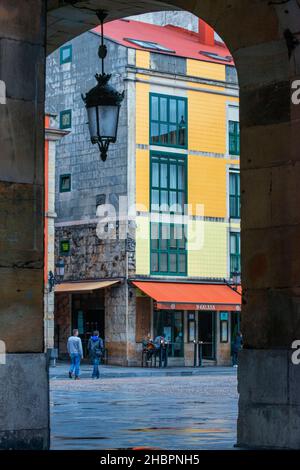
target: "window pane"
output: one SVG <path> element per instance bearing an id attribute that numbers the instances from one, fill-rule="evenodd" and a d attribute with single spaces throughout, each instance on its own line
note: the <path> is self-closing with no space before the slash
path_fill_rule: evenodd
<path id="1" fill-rule="evenodd" d="M 236 237 L 235 235 L 231 235 L 230 240 L 230 250 L 231 254 L 235 254 L 236 252 Z"/>
<path id="2" fill-rule="evenodd" d="M 185 170 L 183 165 L 178 165 L 178 189 L 182 189 L 181 190 L 185 189 Z"/>
<path id="3" fill-rule="evenodd" d="M 169 231 L 169 226 L 165 224 L 162 224 L 161 227 L 160 244 L 160 250 L 166 250 L 168 249 Z"/>
<path id="4" fill-rule="evenodd" d="M 159 98 L 156 96 L 152 96 L 151 99 L 151 120 L 155 120 L 158 121 L 159 119 L 158 107 L 159 103 Z"/>
<path id="5" fill-rule="evenodd" d="M 178 192 L 178 205 L 182 213 L 184 212 L 185 198 L 185 193 L 183 192 Z"/>
<path id="6" fill-rule="evenodd" d="M 151 123 L 151 142 L 154 143 L 159 143 L 159 124 L 157 123 Z"/>
<path id="7" fill-rule="evenodd" d="M 177 120 L 176 119 L 177 116 L 176 111 L 176 100 L 174 99 L 170 99 L 169 103 L 170 115 L 170 122 L 176 124 Z"/>
<path id="8" fill-rule="evenodd" d="M 176 172 L 177 174 L 177 166 L 171 164 L 170 167 L 170 188 L 172 189 L 176 189 L 177 183 Z"/>
<path id="9" fill-rule="evenodd" d="M 186 114 L 185 109 L 185 101 L 183 100 L 178 100 L 178 108 L 177 121 L 179 124 L 182 120 L 183 119 L 185 121 Z"/>
<path id="10" fill-rule="evenodd" d="M 186 255 L 184 254 L 179 254 L 179 273 L 185 273 L 186 271 Z"/>
<path id="11" fill-rule="evenodd" d="M 160 121 L 167 122 L 167 98 L 160 98 Z"/>
<path id="12" fill-rule="evenodd" d="M 167 188 L 168 186 L 168 165 L 166 164 L 161 164 L 160 167 L 160 187 L 163 188 Z"/>
<path id="13" fill-rule="evenodd" d="M 159 269 L 158 264 L 158 254 L 156 253 L 152 253 L 151 256 L 151 268 L 152 272 L 158 272 Z"/>
<path id="14" fill-rule="evenodd" d="M 165 124 L 160 124 L 160 143 L 163 144 L 167 144 L 168 142 L 168 126 Z"/>
<path id="15" fill-rule="evenodd" d="M 157 250 L 158 248 L 159 233 L 158 228 L 159 230 L 159 225 L 156 223 L 152 224 L 151 225 L 151 247 L 153 250 Z"/>
<path id="16" fill-rule="evenodd" d="M 173 207 L 177 205 L 177 192 L 175 191 L 170 191 L 170 211 L 172 208 L 172 212 L 178 212 L 178 208 L 177 207 Z"/>
<path id="17" fill-rule="evenodd" d="M 178 144 L 180 146 L 186 146 L 187 144 L 186 133 L 186 129 L 185 124 L 181 123 L 181 125 L 179 127 L 179 133 L 178 137 L 179 141 Z"/>
<path id="18" fill-rule="evenodd" d="M 169 266 L 170 272 L 175 273 L 177 272 L 177 257 L 176 253 L 174 254 L 171 253 L 169 257 L 170 267 Z"/>
<path id="19" fill-rule="evenodd" d="M 235 185 L 235 174 L 231 173 L 230 176 L 230 193 L 231 195 L 235 195 L 236 190 Z"/>
<path id="20" fill-rule="evenodd" d="M 160 200 L 161 207 L 161 211 L 168 211 L 168 191 L 161 191 L 161 202 Z"/>
<path id="21" fill-rule="evenodd" d="M 170 249 L 177 249 L 177 243 L 175 230 L 175 226 L 173 225 L 171 225 L 170 230 Z"/>
<path id="22" fill-rule="evenodd" d="M 153 162 L 152 165 L 152 187 L 158 187 L 159 185 L 159 163 Z"/>
<path id="23" fill-rule="evenodd" d="M 175 146 L 177 145 L 177 126 L 172 124 L 170 124 L 169 127 L 169 143 Z"/>
<path id="24" fill-rule="evenodd" d="M 151 206 L 152 206 L 151 210 L 155 210 L 155 211 L 159 210 L 159 191 L 157 190 L 152 190 L 151 197 Z"/>
<path id="25" fill-rule="evenodd" d="M 161 253 L 160 256 L 160 272 L 168 272 L 168 255 L 165 253 Z"/>

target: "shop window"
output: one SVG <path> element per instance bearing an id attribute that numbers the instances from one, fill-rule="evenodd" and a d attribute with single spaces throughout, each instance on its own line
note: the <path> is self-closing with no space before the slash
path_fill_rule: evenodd
<path id="1" fill-rule="evenodd" d="M 60 175 L 60 192 L 67 192 L 71 191 L 71 175 L 69 174 L 63 174 L 65 175 Z"/>
<path id="2" fill-rule="evenodd" d="M 183 148 L 187 148 L 187 135 L 188 130 L 187 125 L 187 99 L 173 96 L 156 94 L 150 94 L 150 144 L 164 146 Z"/>
<path id="3" fill-rule="evenodd" d="M 229 131 L 229 154 L 232 155 L 240 155 L 240 126 L 238 121 L 234 121 L 230 120 L 228 123 Z"/>
<path id="4" fill-rule="evenodd" d="M 241 271 L 241 258 L 240 251 L 241 253 L 240 246 L 240 233 L 236 232 L 231 232 L 230 235 L 230 275 L 232 278 L 234 273 L 240 273 Z"/>
<path id="5" fill-rule="evenodd" d="M 175 311 L 159 310 L 154 312 L 153 324 L 154 332 L 154 337 L 164 335 L 166 340 L 169 344 L 168 349 L 168 353 L 169 357 L 184 357 L 184 330 L 183 311 Z"/>
<path id="6" fill-rule="evenodd" d="M 233 171 L 229 173 L 229 194 L 230 218 L 234 218 L 239 219 L 240 217 L 240 176 L 239 172 L 234 171 L 233 173 Z"/>
<path id="7" fill-rule="evenodd" d="M 71 128 L 72 124 L 72 111 L 70 110 L 65 110 L 60 112 L 60 128 L 62 129 L 66 129 Z"/>
<path id="8" fill-rule="evenodd" d="M 60 48 L 60 64 L 63 64 L 68 63 L 72 61 L 72 45 L 67 45 Z"/>

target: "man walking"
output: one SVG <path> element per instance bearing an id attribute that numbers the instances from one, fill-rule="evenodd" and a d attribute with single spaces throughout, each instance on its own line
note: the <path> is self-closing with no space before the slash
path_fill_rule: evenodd
<path id="1" fill-rule="evenodd" d="M 93 369 L 92 378 L 94 378 L 99 379 L 100 377 L 99 366 L 103 352 L 103 341 L 101 337 L 99 335 L 99 331 L 95 330 L 90 338 L 88 344 L 88 348 L 90 357 L 93 365 Z"/>
<path id="2" fill-rule="evenodd" d="M 79 379 L 80 369 L 80 362 L 83 357 L 83 353 L 82 344 L 80 337 L 78 335 L 79 333 L 77 329 L 73 329 L 73 335 L 68 338 L 67 347 L 67 349 L 71 359 L 71 364 L 69 372 L 69 378 L 72 379 L 74 371 L 75 371 L 75 380 Z"/>

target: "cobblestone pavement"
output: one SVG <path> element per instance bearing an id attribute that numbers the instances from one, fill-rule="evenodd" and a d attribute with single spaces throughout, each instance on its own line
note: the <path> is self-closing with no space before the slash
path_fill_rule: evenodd
<path id="1" fill-rule="evenodd" d="M 136 377 L 104 377 L 99 380 L 92 380 L 83 373 L 80 381 L 65 379 L 67 366 L 51 369 L 51 449 L 87 449 L 91 450 L 142 447 L 161 449 L 232 449 L 236 441 L 237 400 L 238 400 L 236 370 L 231 368 L 203 368 L 199 374 L 194 376 L 183 376 L 179 374 L 175 376 L 148 376 L 140 372 Z"/>

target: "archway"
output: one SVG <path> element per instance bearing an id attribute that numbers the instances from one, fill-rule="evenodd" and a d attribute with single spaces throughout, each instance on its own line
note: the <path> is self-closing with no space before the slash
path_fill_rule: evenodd
<path id="1" fill-rule="evenodd" d="M 65 2 L 54 0 L 48 2 L 48 52 L 95 25 L 94 16 L 88 9 L 106 8 L 109 12 L 108 20 L 149 11 L 183 7 L 202 18 L 220 34 L 233 54 L 239 76 L 241 120 L 241 174 L 242 182 L 243 326 L 245 345 L 239 375 L 240 403 L 239 407 L 238 444 L 251 447 L 299 447 L 299 376 L 298 369 L 290 361 L 291 343 L 300 335 L 299 304 L 299 255 L 298 243 L 299 227 L 297 179 L 299 168 L 299 107 L 291 104 L 291 82 L 299 76 L 300 58 L 298 43 L 300 12 L 298 0 L 279 2 L 241 0 L 155 1 L 116 1 L 113 6 L 107 1 Z M 3 34 L 2 60 L 6 60 L 0 77 L 7 85 L 7 105 L 0 107 L 4 133 L 1 139 L 4 157 L 1 161 L 3 212 L 9 214 L 2 237 L 3 243 L 1 270 L 3 297 L 1 320 L 2 339 L 6 342 L 9 367 L 1 370 L 8 387 L 12 387 L 9 369 L 19 363 L 18 352 L 27 353 L 22 364 L 24 377 L 33 365 L 39 378 L 34 385 L 29 384 L 26 399 L 30 404 L 39 389 L 41 415 L 30 417 L 32 433 L 24 432 L 23 418 L 3 420 L 3 435 L 7 441 L 17 440 L 20 446 L 46 447 L 48 432 L 45 364 L 42 352 L 42 171 L 42 153 L 45 1 L 40 0 L 38 9 L 35 2 L 29 1 L 20 9 L 15 2 L 6 0 L 1 6 L 1 29 Z M 21 338 L 15 341 L 15 331 L 22 332 Z M 36 335 L 32 337 L 32 325 L 36 326 Z"/>

